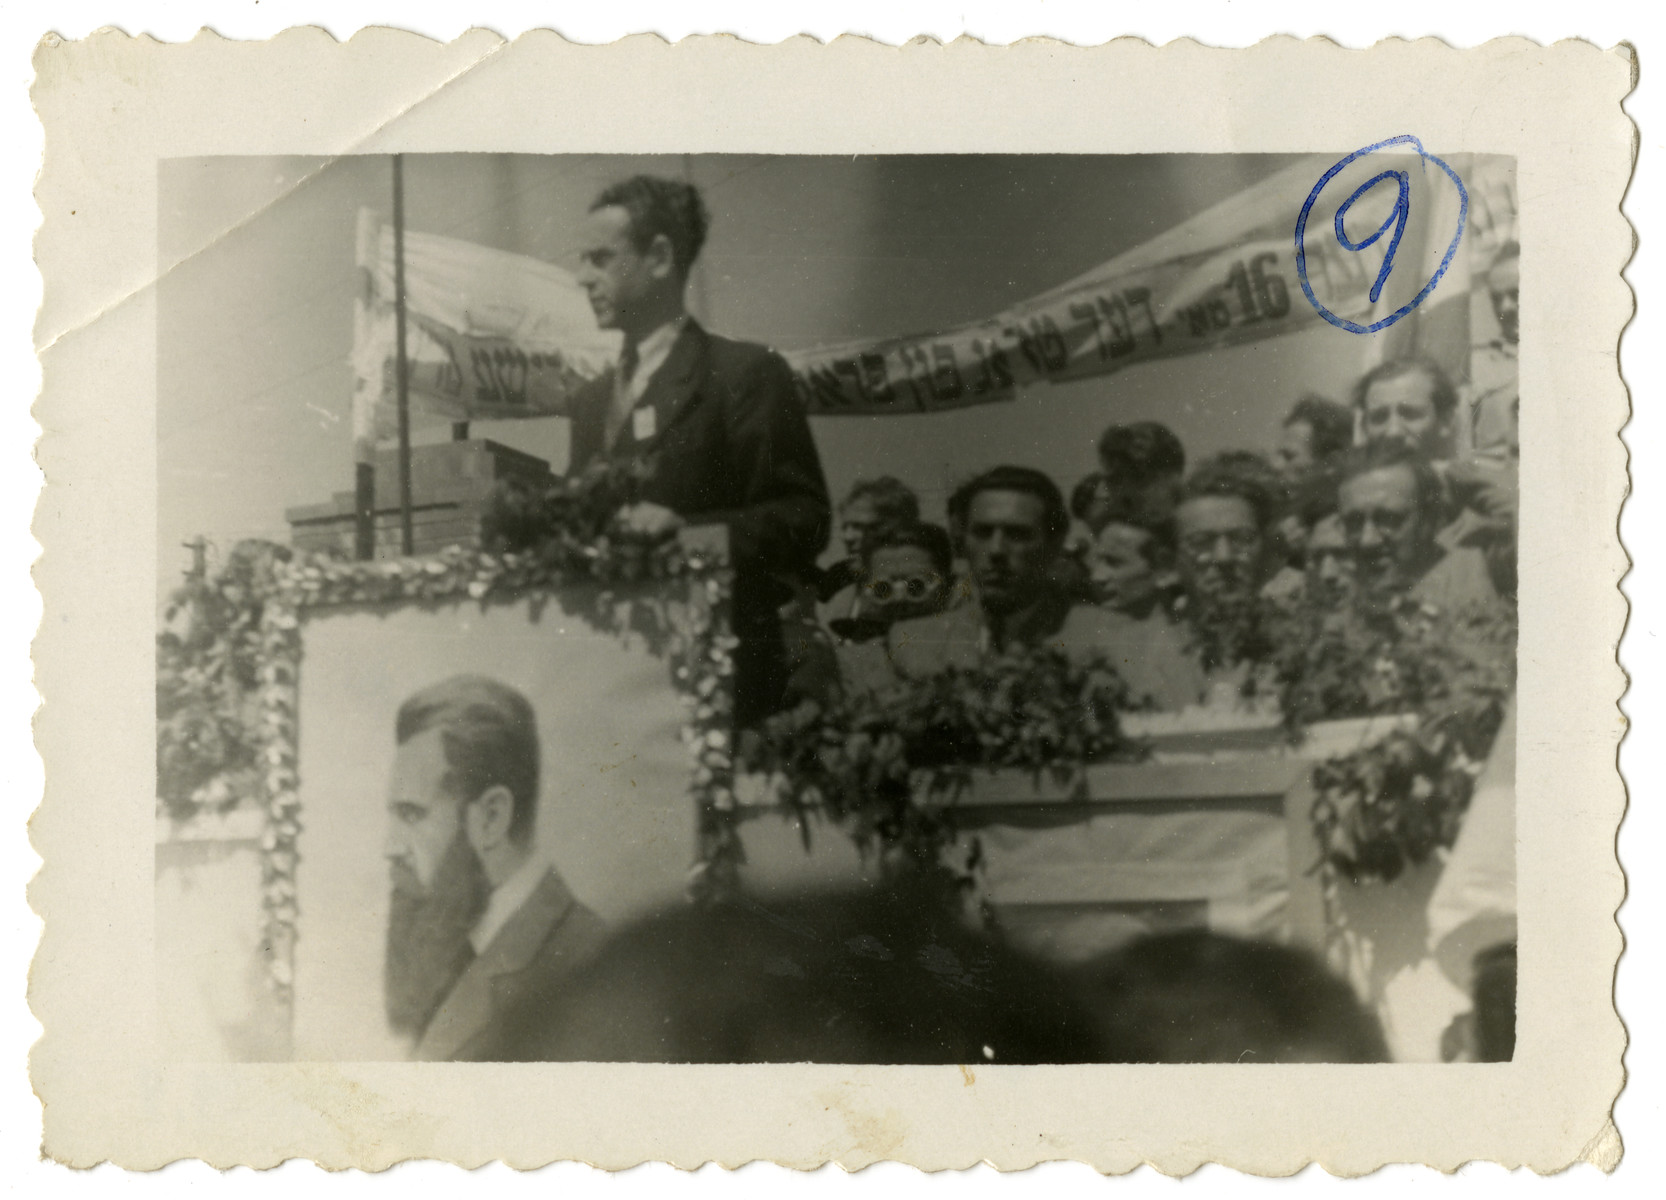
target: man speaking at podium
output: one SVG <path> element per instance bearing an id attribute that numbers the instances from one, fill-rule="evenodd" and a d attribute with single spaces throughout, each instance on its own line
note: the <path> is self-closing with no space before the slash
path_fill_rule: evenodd
<path id="1" fill-rule="evenodd" d="M 830 502 L 817 452 L 785 360 L 764 346 L 721 338 L 706 331 L 688 315 L 683 300 L 689 272 L 705 240 L 709 217 L 698 190 L 684 182 L 639 175 L 609 187 L 593 202 L 583 230 L 578 278 L 602 327 L 622 331 L 624 342 L 617 370 L 576 395 L 571 410 L 571 471 L 576 473 L 601 460 L 639 460 L 647 470 L 639 501 L 620 513 L 626 529 L 649 536 L 669 536 L 685 525 L 726 525 L 735 577 L 732 622 L 740 643 L 736 653 L 736 723 L 748 725 L 777 708 L 788 674 L 777 610 L 792 596 L 791 583 L 810 569 L 829 535 Z"/>

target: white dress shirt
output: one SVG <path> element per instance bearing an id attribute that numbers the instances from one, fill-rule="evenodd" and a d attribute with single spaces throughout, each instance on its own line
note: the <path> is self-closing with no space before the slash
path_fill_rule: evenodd
<path id="1" fill-rule="evenodd" d="M 468 937 L 477 956 L 483 953 L 503 927 L 534 893 L 549 869 L 549 864 L 536 855 L 532 855 L 506 879 L 492 891 L 485 910 Z"/>
<path id="2" fill-rule="evenodd" d="M 622 370 L 616 371 L 614 393 L 607 424 L 607 443 L 610 448 L 615 444 L 632 411 L 642 398 L 655 373 L 662 367 L 686 322 L 687 317 L 679 317 L 660 326 L 636 343 L 637 363 L 629 379 L 625 379 Z"/>

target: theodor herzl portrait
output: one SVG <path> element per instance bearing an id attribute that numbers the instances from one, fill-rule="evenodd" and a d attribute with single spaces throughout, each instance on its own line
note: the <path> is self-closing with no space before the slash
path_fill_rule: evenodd
<path id="1" fill-rule="evenodd" d="M 1612 1165 L 1624 1034 L 1610 997 L 1617 954 L 1621 597 L 1625 394 L 1612 355 L 1625 320 L 1628 53 L 1569 43 L 1198 46 L 747 44 L 726 38 L 595 47 L 476 31 L 448 45 L 376 30 L 345 43 L 302 30 L 267 43 L 163 45 L 114 34 L 41 48 L 42 470 L 38 740 L 47 769 L 30 900 L 45 921 L 29 999 L 45 1031 L 30 1060 L 54 1160 L 381 1168 L 413 1156 L 473 1165 L 906 1161 L 926 1170 L 1073 1158 L 1101 1168 L 1369 1171 L 1387 1162 Z"/>
<path id="2" fill-rule="evenodd" d="M 1130 156 L 360 156 L 333 160 L 179 159 L 160 164 L 162 244 L 226 219 L 226 205 L 267 188 L 275 202 L 164 281 L 159 295 L 161 555 L 158 919 L 171 1050 L 193 1058 L 927 1062 L 1508 1060 L 1515 1013 L 1512 778 L 1518 435 L 1518 202 L 1513 160 L 1398 139 L 1350 154 Z"/>

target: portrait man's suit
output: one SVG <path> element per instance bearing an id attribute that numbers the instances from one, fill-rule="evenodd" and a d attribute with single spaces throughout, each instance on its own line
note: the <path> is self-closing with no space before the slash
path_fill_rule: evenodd
<path id="1" fill-rule="evenodd" d="M 425 1029 L 413 1055 L 424 1061 L 492 1061 L 508 1013 L 537 1004 L 541 997 L 557 995 L 563 982 L 602 946 L 607 927 L 596 914 L 574 898 L 556 872 L 548 871 L 525 903 L 504 924 L 488 945 L 470 962 Z"/>
<path id="2" fill-rule="evenodd" d="M 608 376 L 581 391 L 572 405 L 571 462 L 575 474 L 600 459 L 641 459 L 650 469 L 639 499 L 668 507 L 690 524 L 727 525 L 736 577 L 732 621 L 741 645 L 737 651 L 737 721 L 744 723 L 769 711 L 785 683 L 786 667 L 777 612 L 792 595 L 789 581 L 808 575 L 830 532 L 831 508 L 825 479 L 803 407 L 793 392 L 791 370 L 780 356 L 763 346 L 716 337 L 688 318 L 663 363 L 653 375 L 611 448 L 606 445 L 606 420 L 615 382 Z"/>

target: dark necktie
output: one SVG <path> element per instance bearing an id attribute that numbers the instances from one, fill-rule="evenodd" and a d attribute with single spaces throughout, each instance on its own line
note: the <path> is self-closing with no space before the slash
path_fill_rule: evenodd
<path id="1" fill-rule="evenodd" d="M 636 343 L 627 341 L 622 348 L 616 371 L 615 387 L 606 425 L 606 444 L 611 449 L 617 442 L 634 404 L 631 393 L 632 382 L 639 363 L 639 351 Z"/>

